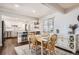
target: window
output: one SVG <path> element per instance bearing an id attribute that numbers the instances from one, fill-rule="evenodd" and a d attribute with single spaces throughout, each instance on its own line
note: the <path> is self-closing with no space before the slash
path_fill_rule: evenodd
<path id="1" fill-rule="evenodd" d="M 43 27 L 43 31 L 46 32 L 50 33 L 53 32 L 54 28 L 54 16 L 53 18 L 45 19 L 44 22 Z"/>

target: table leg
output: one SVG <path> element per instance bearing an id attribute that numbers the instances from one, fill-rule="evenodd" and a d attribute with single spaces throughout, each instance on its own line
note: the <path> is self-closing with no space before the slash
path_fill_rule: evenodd
<path id="1" fill-rule="evenodd" d="M 41 55 L 43 55 L 43 42 L 41 42 Z"/>
<path id="2" fill-rule="evenodd" d="M 28 37 L 29 48 L 30 50 L 30 38 Z"/>

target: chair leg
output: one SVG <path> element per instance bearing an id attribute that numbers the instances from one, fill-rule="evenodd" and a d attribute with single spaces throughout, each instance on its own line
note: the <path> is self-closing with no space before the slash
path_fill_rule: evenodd
<path id="1" fill-rule="evenodd" d="M 37 47 L 35 47 L 35 52 L 37 55 Z"/>
<path id="2" fill-rule="evenodd" d="M 51 55 L 51 53 L 55 54 L 55 48 L 51 49 L 46 50 L 48 51 L 48 55 Z"/>
<path id="3" fill-rule="evenodd" d="M 50 53 L 52 52 L 48 52 L 48 55 L 52 54 Z"/>
<path id="4" fill-rule="evenodd" d="M 29 50 L 30 48 L 30 41 L 29 43 Z"/>
<path id="5" fill-rule="evenodd" d="M 48 48 L 47 54 L 50 55 L 51 53 L 49 49 Z"/>

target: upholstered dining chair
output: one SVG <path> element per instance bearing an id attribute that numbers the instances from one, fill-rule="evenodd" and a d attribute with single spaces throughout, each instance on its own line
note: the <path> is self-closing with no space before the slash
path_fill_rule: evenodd
<path id="1" fill-rule="evenodd" d="M 36 43 L 36 38 L 34 33 L 31 33 L 29 36 L 29 40 L 31 47 L 31 48 L 35 49 Z"/>
<path id="2" fill-rule="evenodd" d="M 55 51 L 55 45 L 57 40 L 57 36 L 58 35 L 54 34 L 50 36 L 48 42 L 47 46 L 47 50 L 48 54 L 49 54 L 53 53 L 54 55 Z"/>
<path id="3" fill-rule="evenodd" d="M 29 48 L 30 47 L 32 53 L 32 50 L 35 50 L 36 54 L 38 49 L 39 48 L 37 48 L 39 44 L 39 42 L 37 40 L 35 33 L 31 33 L 29 36 L 29 42 L 30 40 L 29 46 L 30 44 Z"/>

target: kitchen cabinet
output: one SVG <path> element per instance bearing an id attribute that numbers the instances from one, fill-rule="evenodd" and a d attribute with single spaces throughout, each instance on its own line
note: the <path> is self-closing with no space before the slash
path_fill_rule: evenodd
<path id="1" fill-rule="evenodd" d="M 57 46 L 64 49 L 68 50 L 74 53 L 76 52 L 76 35 L 71 35 L 65 34 L 67 35 L 58 35 L 57 43 L 56 46 Z M 72 38 L 72 37 L 73 37 L 74 38 Z M 73 39 L 73 42 L 72 40 Z"/>

